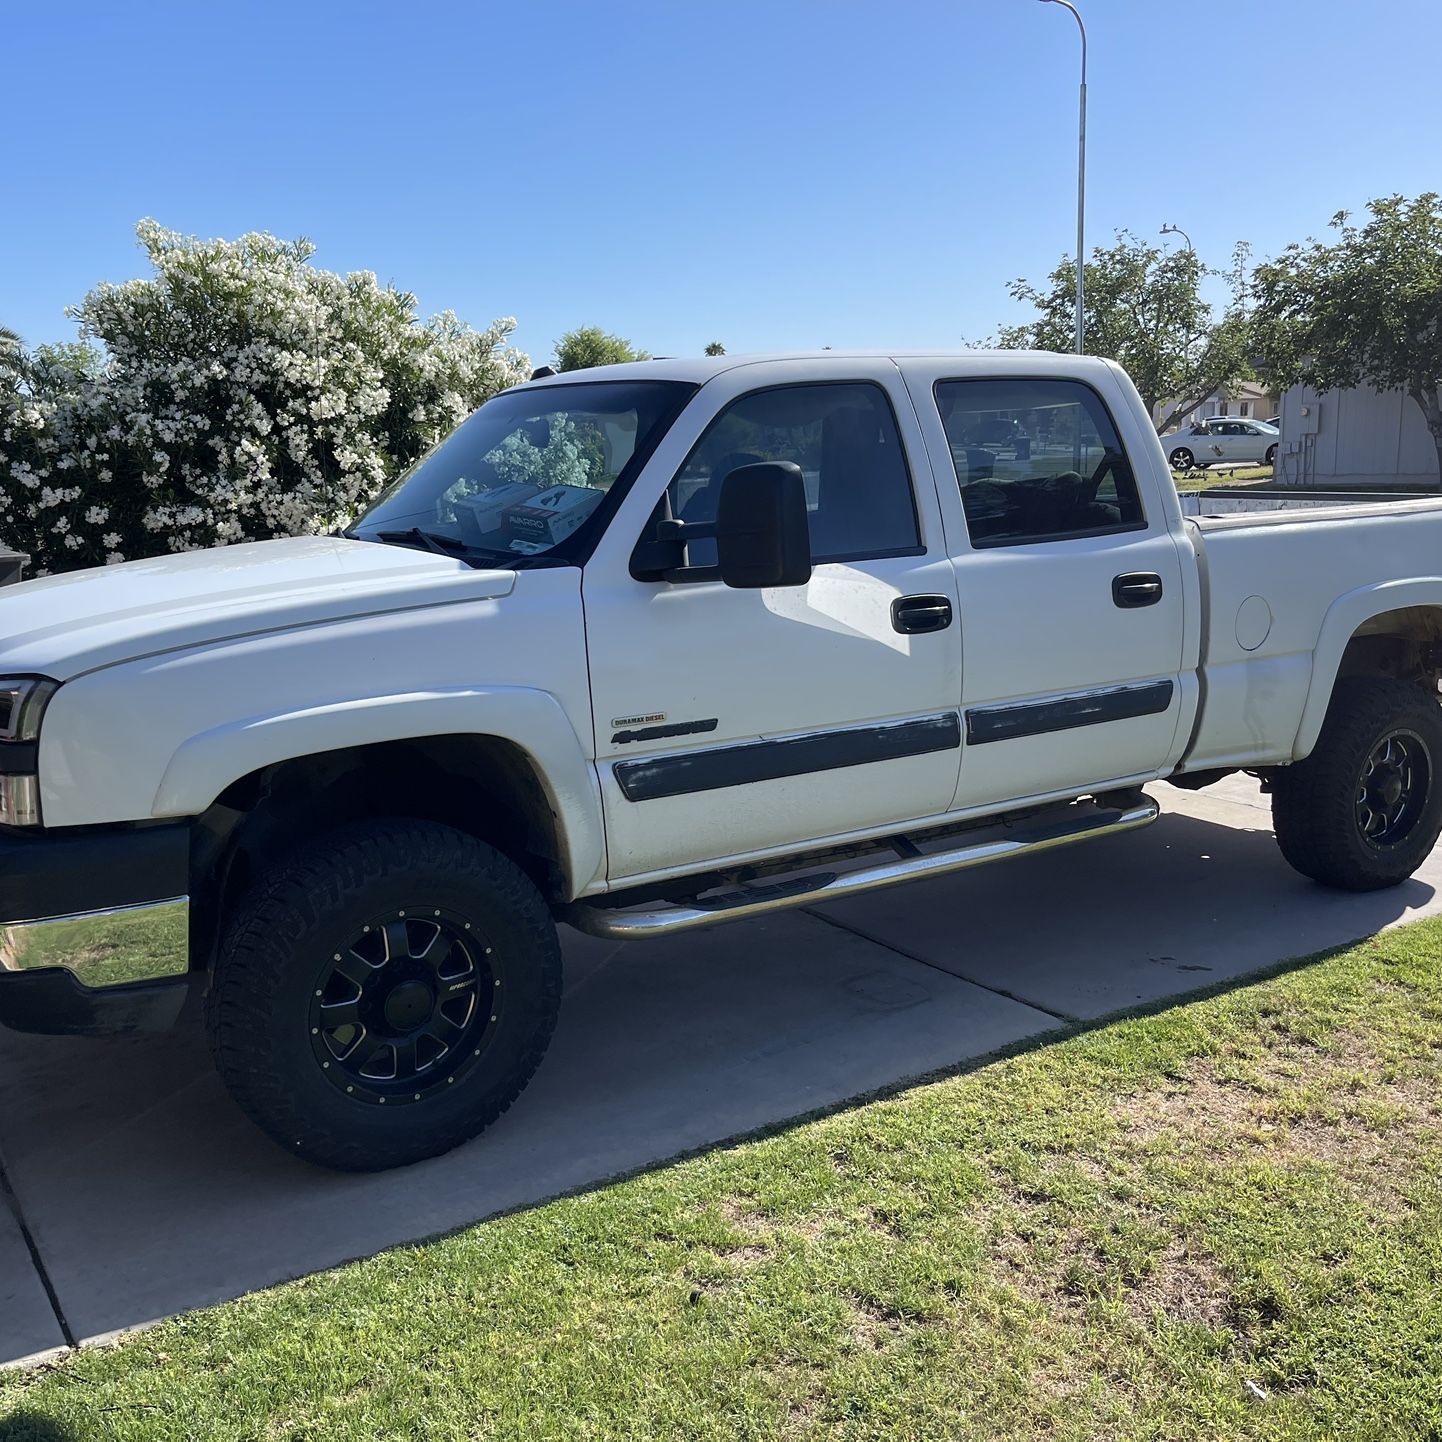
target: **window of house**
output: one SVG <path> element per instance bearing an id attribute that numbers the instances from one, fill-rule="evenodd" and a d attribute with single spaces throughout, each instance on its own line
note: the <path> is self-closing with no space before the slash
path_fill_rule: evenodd
<path id="1" fill-rule="evenodd" d="M 935 392 L 957 478 L 972 546 L 987 547 L 1054 541 L 1144 528 L 1145 518 L 1133 472 L 1105 404 L 1091 388 L 1072 380 L 1025 380 L 959 380 L 938 382 Z"/>
<path id="2" fill-rule="evenodd" d="M 1239 409 L 1239 416 L 1246 418 L 1251 417 L 1251 402 L 1240 402 Z"/>
<path id="3" fill-rule="evenodd" d="M 891 405 L 882 388 L 868 381 L 778 387 L 739 397 L 710 425 L 670 485 L 671 515 L 685 522 L 708 524 L 715 520 L 721 482 L 733 469 L 763 461 L 793 462 L 801 468 L 805 484 L 813 563 L 921 553 L 922 549 L 909 471 Z M 689 543 L 687 561 L 692 566 L 715 565 L 715 541 L 699 540 Z"/>

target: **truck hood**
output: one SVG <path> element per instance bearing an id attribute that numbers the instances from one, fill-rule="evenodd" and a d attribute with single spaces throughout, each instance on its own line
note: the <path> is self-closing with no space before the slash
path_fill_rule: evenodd
<path id="1" fill-rule="evenodd" d="M 25 582 L 0 590 L 0 674 L 38 674 L 61 680 L 121 661 L 260 632 L 405 609 L 504 596 L 515 586 L 514 571 L 474 569 L 449 556 L 401 547 L 329 537 L 304 537 L 238 545 L 126 563 Z"/>

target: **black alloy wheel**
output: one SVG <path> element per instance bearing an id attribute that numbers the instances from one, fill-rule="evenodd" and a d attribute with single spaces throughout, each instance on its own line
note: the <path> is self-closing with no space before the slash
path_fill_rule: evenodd
<path id="1" fill-rule="evenodd" d="M 1360 776 L 1355 807 L 1356 824 L 1361 835 L 1369 844 L 1381 848 L 1393 847 L 1404 841 L 1413 831 L 1424 813 L 1431 788 L 1432 772 L 1431 757 L 1422 738 L 1409 730 L 1399 730 L 1382 739 L 1368 756 Z"/>
<path id="2" fill-rule="evenodd" d="M 500 956 L 488 941 L 476 933 L 473 923 L 435 908 L 407 908 L 365 924 L 344 951 L 335 952 L 317 980 L 309 1017 L 313 1050 L 330 1083 L 356 1099 L 381 1105 L 417 1102 L 463 1077 L 480 1058 L 499 1023 L 505 994 Z"/>

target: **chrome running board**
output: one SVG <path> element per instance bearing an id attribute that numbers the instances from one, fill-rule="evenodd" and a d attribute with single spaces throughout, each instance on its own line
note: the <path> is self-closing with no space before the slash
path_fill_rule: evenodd
<path id="1" fill-rule="evenodd" d="M 668 905 L 652 909 L 621 909 L 591 902 L 574 903 L 561 912 L 561 919 L 583 932 L 606 939 L 627 940 L 670 935 L 804 905 L 817 904 L 861 894 L 907 881 L 945 875 L 997 861 L 1142 828 L 1156 820 L 1160 809 L 1152 798 L 1144 796 L 1128 807 L 1093 812 L 1078 822 L 1049 831 L 973 843 L 938 852 L 920 853 L 907 836 L 892 839 L 900 859 L 846 873 L 820 872 L 779 882 L 749 884 L 684 905 Z"/>

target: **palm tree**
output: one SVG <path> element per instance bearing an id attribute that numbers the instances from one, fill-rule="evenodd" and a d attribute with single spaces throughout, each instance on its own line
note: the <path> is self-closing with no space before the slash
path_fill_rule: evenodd
<path id="1" fill-rule="evenodd" d="M 11 384 L 17 384 L 29 374 L 29 361 L 23 340 L 19 334 L 7 326 L 0 325 L 0 379 Z"/>

